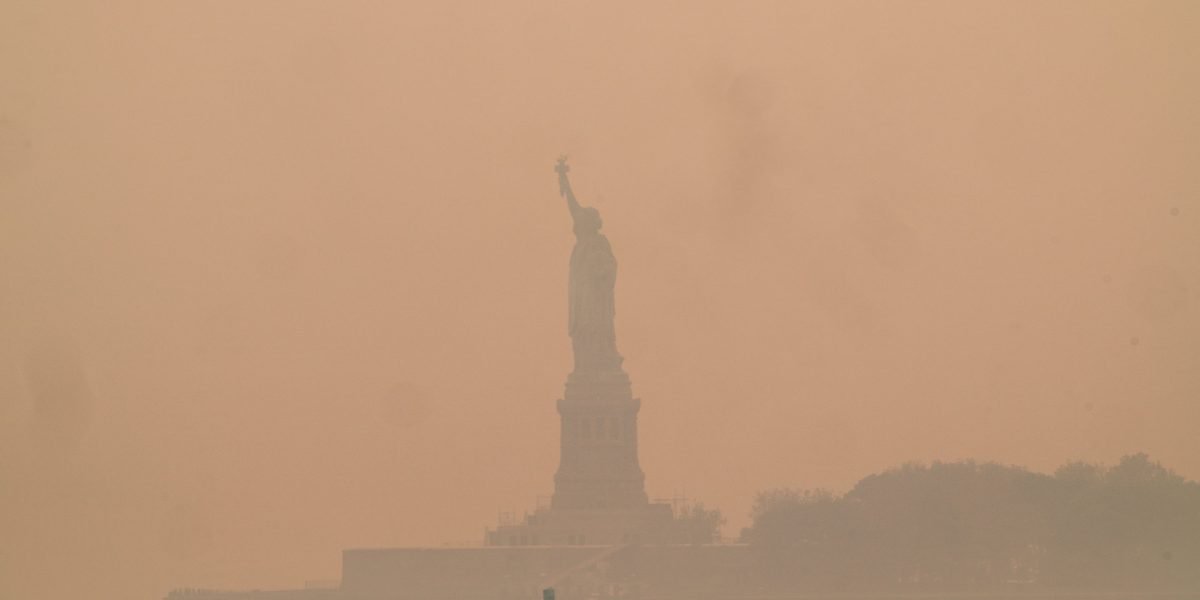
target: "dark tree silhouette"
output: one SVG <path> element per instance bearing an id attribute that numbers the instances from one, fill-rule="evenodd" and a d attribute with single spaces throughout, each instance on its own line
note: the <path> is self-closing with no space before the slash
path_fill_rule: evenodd
<path id="1" fill-rule="evenodd" d="M 1050 476 L 1017 467 L 975 462 L 911 464 L 866 477 L 840 498 L 820 490 L 772 490 L 759 494 L 752 509 L 752 525 L 742 533 L 765 575 L 778 583 L 844 587 L 853 585 L 969 587 L 1040 584 L 1045 585 L 1124 587 L 1200 587 L 1200 487 L 1141 455 L 1126 456 L 1112 469 L 1081 463 L 1066 464 Z"/>

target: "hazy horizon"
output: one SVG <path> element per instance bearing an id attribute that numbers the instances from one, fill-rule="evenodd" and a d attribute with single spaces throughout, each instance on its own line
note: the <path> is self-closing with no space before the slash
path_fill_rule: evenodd
<path id="1" fill-rule="evenodd" d="M 652 499 L 683 495 L 724 511 L 728 536 L 745 527 L 755 493 L 781 485 L 846 490 L 862 476 L 908 461 L 976 459 L 1049 471 L 1070 460 L 1110 463 L 1139 451 L 1190 479 L 1200 479 L 1200 85 L 1196 3 L 922 3 L 667 2 L 633 6 L 583 1 L 428 4 L 283 2 L 59 3 L 10 0 L 0 11 L 0 389 L 0 598 L 65 598 L 89 588 L 100 598 L 158 597 L 172 586 L 272 588 L 337 577 L 342 548 L 478 542 L 499 511 L 524 511 L 552 491 L 559 436 L 555 405 L 572 362 L 566 328 L 567 260 L 574 240 L 552 166 L 566 152 L 579 200 L 598 208 L 618 262 L 615 331 L 641 410 L 640 461 Z"/>

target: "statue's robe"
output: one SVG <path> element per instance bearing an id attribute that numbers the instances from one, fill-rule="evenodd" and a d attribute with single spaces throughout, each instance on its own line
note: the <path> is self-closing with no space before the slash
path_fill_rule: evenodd
<path id="1" fill-rule="evenodd" d="M 571 255 L 569 277 L 569 315 L 568 330 L 572 339 L 576 371 L 602 371 L 620 369 L 621 359 L 616 349 L 614 321 L 615 311 L 614 291 L 617 265 L 608 240 L 604 235 L 596 233 L 579 235 Z"/>

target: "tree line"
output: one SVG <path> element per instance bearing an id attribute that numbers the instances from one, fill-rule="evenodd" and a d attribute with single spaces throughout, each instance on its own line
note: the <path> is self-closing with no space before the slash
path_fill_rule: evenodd
<path id="1" fill-rule="evenodd" d="M 841 589 L 865 587 L 972 588 L 1006 586 L 1096 588 L 1110 589 L 1200 588 L 1200 484 L 1189 481 L 1142 454 L 1125 456 L 1113 467 L 1076 462 L 1063 465 L 1051 475 L 1032 472 L 1025 468 L 973 461 L 906 465 L 864 478 L 842 496 L 818 489 L 774 489 L 758 494 L 752 510 L 752 524 L 741 533 L 766 581 L 779 585 Z"/>

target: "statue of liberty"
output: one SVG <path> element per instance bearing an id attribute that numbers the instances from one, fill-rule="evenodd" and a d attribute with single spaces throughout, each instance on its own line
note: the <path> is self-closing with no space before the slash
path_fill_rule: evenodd
<path id="1" fill-rule="evenodd" d="M 567 176 L 569 169 L 565 156 L 559 158 L 556 170 L 559 176 L 560 194 L 566 199 L 574 224 L 576 243 L 570 257 L 568 331 L 572 341 L 576 373 L 587 372 L 593 373 L 621 371 L 622 359 L 616 348 L 614 322 L 615 312 L 614 290 L 617 264 L 608 240 L 600 231 L 602 223 L 598 210 L 592 207 L 582 207 L 575 198 Z"/>

